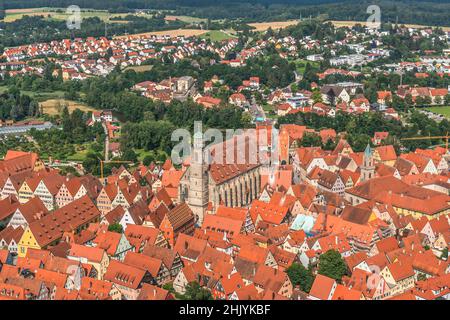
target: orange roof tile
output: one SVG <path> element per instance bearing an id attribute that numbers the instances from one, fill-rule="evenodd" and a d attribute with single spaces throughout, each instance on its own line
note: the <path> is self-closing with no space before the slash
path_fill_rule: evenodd
<path id="1" fill-rule="evenodd" d="M 312 286 L 309 294 L 312 296 L 321 300 L 328 300 L 330 294 L 333 287 L 336 283 L 334 279 L 328 277 L 320 274 L 318 274 L 315 279 Z"/>

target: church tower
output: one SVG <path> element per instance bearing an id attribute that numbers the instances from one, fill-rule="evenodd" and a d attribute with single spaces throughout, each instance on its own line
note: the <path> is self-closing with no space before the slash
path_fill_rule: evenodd
<path id="1" fill-rule="evenodd" d="M 198 223 L 200 226 L 202 224 L 204 215 L 209 201 L 208 187 L 209 183 L 208 178 L 208 165 L 204 158 L 204 149 L 203 136 L 201 130 L 194 133 L 194 146 L 189 169 L 188 203 L 188 204 L 195 215 Z"/>
<path id="2" fill-rule="evenodd" d="M 363 163 L 361 167 L 361 174 L 360 181 L 362 182 L 366 181 L 375 177 L 375 166 L 374 162 L 373 151 L 369 144 L 368 144 L 364 152 L 363 159 Z"/>

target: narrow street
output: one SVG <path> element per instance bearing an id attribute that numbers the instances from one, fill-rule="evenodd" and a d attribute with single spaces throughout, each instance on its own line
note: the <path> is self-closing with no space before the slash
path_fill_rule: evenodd
<path id="1" fill-rule="evenodd" d="M 109 138 L 107 129 L 104 121 L 102 121 L 102 126 L 104 130 L 105 134 L 105 142 L 104 157 L 104 161 L 109 161 Z"/>

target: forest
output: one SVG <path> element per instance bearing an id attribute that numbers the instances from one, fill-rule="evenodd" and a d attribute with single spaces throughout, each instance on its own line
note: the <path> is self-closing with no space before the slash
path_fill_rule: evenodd
<path id="1" fill-rule="evenodd" d="M 234 0 L 226 0 L 218 2 L 214 0 L 106 0 L 8 0 L 5 4 L 5 9 L 40 7 L 46 6 L 55 7 L 66 7 L 74 4 L 84 8 L 107 9 L 116 12 L 139 9 L 157 9 L 174 10 L 174 13 L 212 19 L 232 19 L 241 18 L 250 21 L 274 21 L 321 15 L 325 15 L 331 19 L 338 20 L 366 20 L 368 16 L 366 12 L 368 6 L 374 4 L 379 5 L 382 12 L 382 20 L 394 22 L 397 18 L 400 23 L 409 23 L 433 25 L 449 25 L 450 5 L 449 1 L 435 0 L 348 0 L 246 0 L 242 1 Z"/>

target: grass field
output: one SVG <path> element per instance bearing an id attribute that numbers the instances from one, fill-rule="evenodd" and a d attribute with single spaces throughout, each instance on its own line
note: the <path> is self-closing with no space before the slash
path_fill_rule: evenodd
<path id="1" fill-rule="evenodd" d="M 86 112 L 92 111 L 96 110 L 92 108 L 83 104 L 74 101 L 62 99 L 50 99 L 40 103 L 41 108 L 42 107 L 44 114 L 51 115 L 51 116 L 58 115 L 62 112 L 62 109 L 65 104 L 68 106 L 69 112 L 73 112 L 76 109 L 81 109 L 79 110 Z"/>
<path id="2" fill-rule="evenodd" d="M 437 114 L 440 114 L 450 119 L 450 106 L 436 106 L 434 107 L 427 107 L 426 110 Z"/>
<path id="3" fill-rule="evenodd" d="M 95 109 L 75 101 L 67 100 L 64 99 L 64 91 L 42 92 L 37 92 L 22 90 L 21 94 L 27 95 L 37 100 L 42 108 L 44 113 L 50 115 L 57 115 L 61 113 L 62 109 L 61 105 L 67 104 L 70 112 L 78 108 L 79 109 L 85 112 L 94 111 Z M 0 86 L 0 94 L 2 94 L 8 90 L 8 86 Z M 141 67 L 147 67 L 146 65 Z"/>
<path id="4" fill-rule="evenodd" d="M 5 22 L 12 22 L 20 19 L 24 16 L 43 16 L 49 19 L 61 20 L 65 20 L 71 15 L 66 12 L 66 8 L 31 8 L 29 9 L 16 9 L 6 10 Z M 101 10 L 85 9 L 81 9 L 81 18 L 98 17 L 103 20 L 107 20 L 109 16 L 110 17 L 123 17 L 128 14 L 110 14 L 106 11 Z M 110 20 L 111 23 L 123 23 L 127 21 L 118 21 Z"/>
<path id="5" fill-rule="evenodd" d="M 226 31 L 212 30 L 200 36 L 200 38 L 210 39 L 212 41 L 221 41 L 236 38 L 236 36 L 235 36 L 230 33 Z"/>
<path id="6" fill-rule="evenodd" d="M 42 92 L 36 92 L 24 90 L 21 90 L 21 94 L 27 95 L 35 99 L 39 102 L 41 102 L 52 99 L 60 99 L 64 96 L 64 92 L 62 91 Z M 0 94 L 1 94 L 5 93 L 8 89 L 8 87 L 6 86 L 0 86 Z"/>
<path id="7" fill-rule="evenodd" d="M 296 59 L 296 60 L 291 61 L 294 62 L 296 66 L 296 70 L 298 74 L 304 74 L 304 73 L 306 66 L 308 63 L 313 66 L 318 66 L 319 64 L 320 63 L 301 59 L 300 59 Z"/>
<path id="8" fill-rule="evenodd" d="M 88 152 L 89 152 L 89 148 L 84 148 L 86 149 L 76 151 L 76 153 L 67 157 L 67 160 L 70 161 L 84 161 Z"/>
<path id="9" fill-rule="evenodd" d="M 153 155 L 154 157 L 154 153 L 151 151 L 147 151 L 143 149 L 134 149 L 134 150 L 137 155 L 139 161 L 143 161 L 144 158 L 148 155 Z"/>
<path id="10" fill-rule="evenodd" d="M 188 23 L 195 23 L 206 22 L 207 20 L 208 19 L 194 17 L 188 16 L 182 16 L 166 15 L 166 20 L 169 21 L 177 20 Z"/>
<path id="11" fill-rule="evenodd" d="M 113 38 L 116 39 L 126 39 L 130 37 L 131 38 L 137 38 L 141 36 L 169 36 L 173 38 L 180 36 L 188 37 L 199 36 L 208 32 L 210 31 L 208 30 L 190 29 L 177 29 L 175 30 L 171 30 L 159 31 L 143 33 L 133 34 L 121 36 L 117 36 Z"/>

